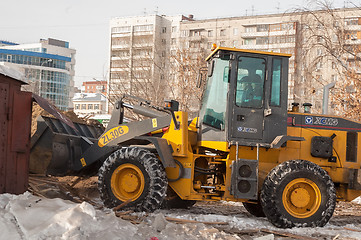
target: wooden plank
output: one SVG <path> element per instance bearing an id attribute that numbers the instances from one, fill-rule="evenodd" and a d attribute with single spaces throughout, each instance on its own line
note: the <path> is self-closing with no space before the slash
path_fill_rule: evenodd
<path id="1" fill-rule="evenodd" d="M 266 233 L 271 233 L 277 235 L 285 237 L 289 237 L 294 239 L 307 240 L 317 240 L 317 238 L 315 238 L 299 235 L 286 232 L 277 231 L 273 230 L 263 229 L 263 228 L 259 230 Z"/>
<path id="2" fill-rule="evenodd" d="M 228 223 L 226 222 L 216 222 L 200 221 L 184 219 L 174 218 L 169 217 L 165 217 L 166 220 L 169 221 L 175 222 L 178 223 L 202 223 L 208 225 L 228 225 Z"/>
<path id="3" fill-rule="evenodd" d="M 346 230 L 357 232 L 361 232 L 361 230 L 354 229 L 346 227 L 343 228 Z"/>
<path id="4" fill-rule="evenodd" d="M 128 200 L 117 206 L 118 207 L 113 208 L 114 213 L 115 212 L 119 210 L 124 207 L 131 202 L 131 199 L 128 199 Z"/>

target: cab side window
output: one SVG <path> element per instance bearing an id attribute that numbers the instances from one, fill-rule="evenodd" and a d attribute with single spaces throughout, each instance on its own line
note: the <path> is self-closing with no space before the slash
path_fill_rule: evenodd
<path id="1" fill-rule="evenodd" d="M 273 106 L 280 106 L 281 98 L 281 75 L 282 63 L 281 59 L 277 58 L 275 58 L 274 60 L 273 58 L 272 71 L 271 96 L 270 105 Z"/>
<path id="2" fill-rule="evenodd" d="M 248 57 L 240 57 L 238 61 L 237 87 L 236 90 L 236 105 L 240 107 L 257 108 L 262 108 L 264 100 L 264 94 L 263 94 L 265 74 L 266 63 L 265 59 L 260 58 Z"/>

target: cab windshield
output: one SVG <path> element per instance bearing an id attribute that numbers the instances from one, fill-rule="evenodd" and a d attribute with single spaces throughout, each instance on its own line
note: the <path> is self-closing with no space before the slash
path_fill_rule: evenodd
<path id="1" fill-rule="evenodd" d="M 229 60 L 223 60 L 215 57 L 212 61 L 209 67 L 207 83 L 205 91 L 203 96 L 201 109 L 200 114 L 200 118 L 202 123 L 213 127 L 221 130 L 225 130 L 225 116 L 227 100 L 227 96 L 229 81 L 228 77 L 229 73 Z"/>

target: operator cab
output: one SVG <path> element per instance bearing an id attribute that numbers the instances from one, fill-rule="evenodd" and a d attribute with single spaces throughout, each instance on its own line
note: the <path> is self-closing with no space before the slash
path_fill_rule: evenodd
<path id="1" fill-rule="evenodd" d="M 246 146 L 261 146 L 270 147 L 277 136 L 287 136 L 287 108 L 288 86 L 288 60 L 291 55 L 278 53 L 255 51 L 232 48 L 217 47 L 207 59 L 208 63 L 208 75 L 206 88 L 203 96 L 201 109 L 199 118 L 200 132 L 200 141 L 224 141 Z"/>

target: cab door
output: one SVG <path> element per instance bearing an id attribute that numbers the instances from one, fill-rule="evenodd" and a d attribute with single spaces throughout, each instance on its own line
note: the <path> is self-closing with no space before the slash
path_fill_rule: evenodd
<path id="1" fill-rule="evenodd" d="M 236 71 L 231 80 L 234 90 L 230 94 L 230 109 L 232 109 L 230 119 L 231 121 L 229 134 L 231 139 L 255 139 L 260 140 L 263 138 L 264 114 L 264 95 L 266 72 L 266 66 L 267 62 L 265 58 L 257 56 L 243 55 L 236 58 L 234 68 Z"/>
<path id="2" fill-rule="evenodd" d="M 252 146 L 258 143 L 271 144 L 276 137 L 282 135 L 287 135 L 287 104 L 288 58 L 281 56 L 275 56 L 259 54 L 243 53 L 238 55 L 233 62 L 232 69 L 236 69 L 231 76 L 230 82 L 229 103 L 229 118 L 231 122 L 229 124 L 228 135 L 230 141 L 236 141 L 242 145 L 248 145 Z"/>

